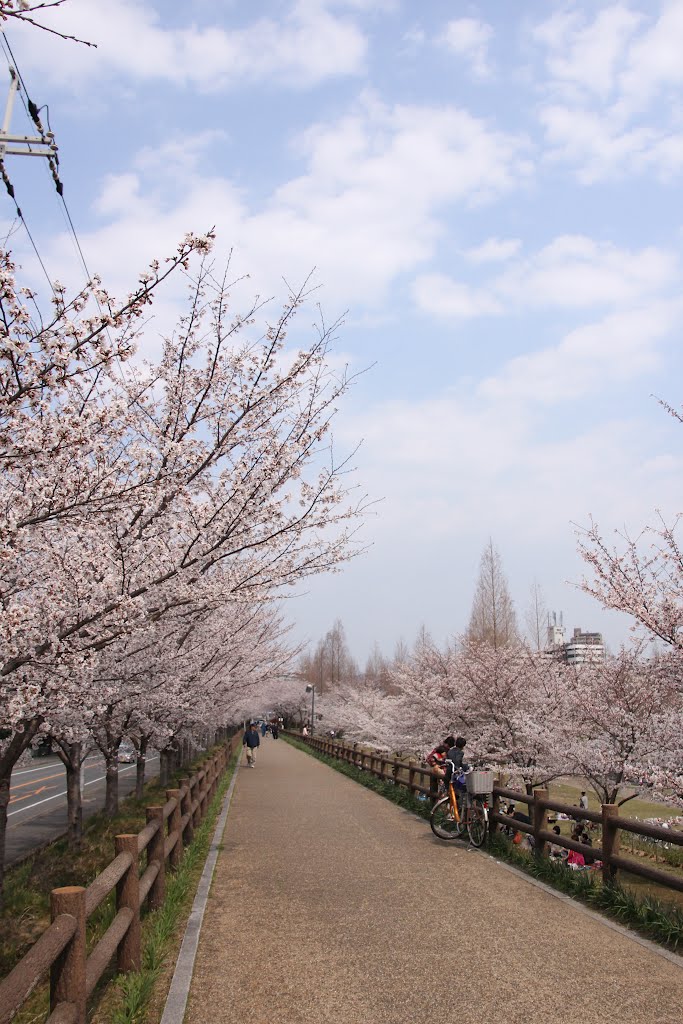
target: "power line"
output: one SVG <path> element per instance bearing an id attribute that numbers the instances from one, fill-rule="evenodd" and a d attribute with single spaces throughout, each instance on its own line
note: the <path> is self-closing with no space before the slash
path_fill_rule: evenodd
<path id="1" fill-rule="evenodd" d="M 1 37 L 3 47 L 10 69 L 14 68 L 21 86 L 20 97 L 26 113 L 36 126 L 42 138 L 54 138 L 50 129 L 47 137 L 40 118 L 40 110 L 30 96 L 26 83 L 6 34 L 2 33 Z M 58 174 L 58 156 L 48 156 L 49 170 L 46 166 L 46 172 L 51 175 L 62 204 L 62 214 L 76 250 L 77 256 L 83 266 L 88 282 L 92 279 L 78 235 L 69 209 L 63 194 L 63 186 Z M 17 208 L 17 215 L 21 218 L 40 264 L 49 282 L 50 279 L 36 245 L 14 196 L 14 190 L 3 167 L 0 170 L 7 189 Z M 31 145 L 29 141 L 28 149 L 31 153 Z M 50 128 L 48 111 L 48 130 Z"/>
<path id="2" fill-rule="evenodd" d="M 56 169 L 51 166 L 52 175 L 62 204 L 62 212 L 76 250 L 79 259 L 83 267 L 88 282 L 93 280 L 79 239 L 76 231 L 72 216 L 63 193 L 63 186 L 56 173 Z M 45 133 L 39 115 L 40 111 L 36 104 L 31 100 L 25 80 L 21 72 L 5 31 L 2 35 L 8 54 L 8 62 L 11 61 L 15 68 L 23 90 L 22 101 L 26 113 L 36 125 L 41 133 Z M 51 129 L 48 112 L 48 129 Z M 56 165 L 59 159 L 55 158 Z"/>
<path id="3" fill-rule="evenodd" d="M 44 143 L 52 143 L 52 152 L 46 154 L 49 167 L 45 167 L 47 173 L 51 175 L 61 202 L 61 210 L 77 254 L 85 272 L 88 285 L 93 280 L 70 211 L 63 194 L 63 185 L 59 177 L 58 170 L 59 163 L 49 118 L 49 110 L 45 104 L 47 112 L 48 132 L 46 133 L 40 118 L 40 109 L 31 98 L 8 39 L 5 31 L 0 34 L 10 70 L 15 70 L 21 89 L 21 99 L 26 113 L 36 126 Z M 8 178 L 1 157 L 0 159 L 0 172 L 9 193 L 15 203 L 17 214 L 23 222 L 39 262 L 53 292 L 53 286 L 36 245 L 14 197 L 14 190 Z M 101 304 L 95 294 L 95 299 L 98 309 L 102 312 Z M 108 326 L 105 331 L 111 340 Z M 31 152 L 30 141 L 27 146 Z"/>

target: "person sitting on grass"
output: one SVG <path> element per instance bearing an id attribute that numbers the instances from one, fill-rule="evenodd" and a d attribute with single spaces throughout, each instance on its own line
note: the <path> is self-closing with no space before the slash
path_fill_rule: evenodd
<path id="1" fill-rule="evenodd" d="M 565 848 L 555 843 L 551 843 L 549 849 L 549 858 L 556 860 L 561 860 L 566 856 L 567 852 Z M 555 825 L 552 830 L 554 834 L 558 836 L 561 835 L 561 830 L 559 825 Z"/>
<path id="2" fill-rule="evenodd" d="M 583 854 L 577 851 L 569 850 L 567 858 L 567 865 L 573 870 L 577 870 L 585 868 L 586 864 Z"/>

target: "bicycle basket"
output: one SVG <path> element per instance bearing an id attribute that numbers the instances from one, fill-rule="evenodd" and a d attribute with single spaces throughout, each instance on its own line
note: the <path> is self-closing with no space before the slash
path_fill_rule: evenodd
<path id="1" fill-rule="evenodd" d="M 495 775 L 493 771 L 476 770 L 467 774 L 466 779 L 467 791 L 473 795 L 487 795 L 492 793 L 495 780 Z"/>

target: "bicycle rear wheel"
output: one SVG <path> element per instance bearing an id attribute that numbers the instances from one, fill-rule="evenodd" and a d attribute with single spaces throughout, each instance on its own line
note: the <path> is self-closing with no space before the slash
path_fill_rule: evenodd
<path id="1" fill-rule="evenodd" d="M 468 808 L 467 829 L 471 845 L 477 847 L 481 847 L 485 839 L 488 826 L 488 816 L 484 807 L 480 804 L 475 802 Z"/>
<path id="2" fill-rule="evenodd" d="M 462 824 L 452 818 L 449 797 L 445 797 L 435 803 L 432 810 L 430 818 L 430 826 L 433 832 L 438 838 L 449 841 L 458 838 L 462 830 Z"/>

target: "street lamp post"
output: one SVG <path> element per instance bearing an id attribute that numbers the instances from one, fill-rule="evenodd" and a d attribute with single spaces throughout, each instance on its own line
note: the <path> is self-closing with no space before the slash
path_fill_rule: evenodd
<path id="1" fill-rule="evenodd" d="M 306 693 L 311 692 L 311 735 L 313 735 L 315 726 L 315 685 L 310 684 L 306 686 Z"/>

